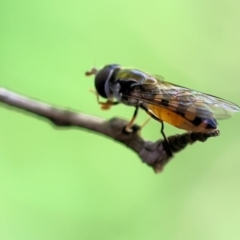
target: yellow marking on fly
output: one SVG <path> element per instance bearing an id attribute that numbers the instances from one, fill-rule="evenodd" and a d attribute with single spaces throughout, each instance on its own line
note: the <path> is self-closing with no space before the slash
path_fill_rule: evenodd
<path id="1" fill-rule="evenodd" d="M 181 115 L 166 108 L 162 108 L 162 107 L 150 104 L 146 104 L 146 106 L 156 117 L 165 122 L 178 128 L 183 129 L 188 131 L 197 132 L 209 132 L 213 130 L 214 129 L 206 129 L 207 124 L 204 122 L 202 122 L 199 126 L 195 126 L 191 121 L 186 119 L 182 116 Z"/>
<path id="2" fill-rule="evenodd" d="M 193 106 L 189 106 L 187 109 L 187 110 L 184 115 L 186 119 L 190 120 L 188 121 L 193 121 L 195 119 L 196 115 L 196 108 Z"/>

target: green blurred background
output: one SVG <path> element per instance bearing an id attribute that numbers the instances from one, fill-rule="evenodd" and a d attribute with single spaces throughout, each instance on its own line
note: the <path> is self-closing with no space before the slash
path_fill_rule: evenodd
<path id="1" fill-rule="evenodd" d="M 179 240 L 212 239 L 224 240 L 240 239 L 240 209 L 239 205 L 240 191 L 239 115 L 220 123 L 221 137 L 210 139 L 205 143 L 197 143 L 178 154 L 166 167 L 163 173 L 158 175 L 140 161 L 136 155 L 125 147 L 99 135 L 76 129 L 55 129 L 45 121 L 5 107 L 0 103 L 0 240 L 52 239 L 57 240 L 82 239 L 151 240 L 160 239 Z M 166 80 L 201 91 L 216 95 L 240 104 L 239 88 L 240 68 L 240 1 L 214 0 L 209 1 L 171 0 L 126 1 L 36 0 L 0 0 L 0 85 L 23 94 L 60 106 L 100 116 L 108 119 L 116 115 L 130 120 L 133 108 L 118 105 L 108 112 L 101 111 L 93 94 L 89 93 L 89 88 L 93 88 L 93 78 L 85 78 L 84 72 L 94 66 L 99 67 L 109 63 L 119 63 L 125 66 L 135 67 L 151 73 L 163 75 Z M 161 137 L 159 123 L 152 120 L 144 129 L 141 135 L 153 141 Z M 166 124 L 166 133 L 170 135 L 183 132 Z M 148 117 L 142 111 L 137 121 L 141 125 Z"/>

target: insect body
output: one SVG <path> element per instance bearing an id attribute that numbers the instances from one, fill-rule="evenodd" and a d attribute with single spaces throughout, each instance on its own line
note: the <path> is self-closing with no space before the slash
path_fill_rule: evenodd
<path id="1" fill-rule="evenodd" d="M 136 69 L 126 69 L 116 64 L 107 65 L 100 70 L 92 69 L 91 71 L 86 73 L 86 75 L 95 75 L 95 87 L 99 95 L 108 100 L 104 103 L 100 103 L 104 109 L 108 109 L 113 105 L 120 103 L 135 107 L 134 116 L 126 128 L 126 130 L 130 130 L 136 117 L 139 108 L 143 109 L 154 119 L 162 123 L 162 132 L 165 138 L 163 131 L 163 122 L 166 122 L 178 128 L 194 132 L 210 132 L 217 128 L 217 120 L 230 117 L 232 113 L 240 111 L 240 106 L 223 99 L 174 84 L 165 81 Z M 115 98 L 118 102 L 113 102 Z"/>

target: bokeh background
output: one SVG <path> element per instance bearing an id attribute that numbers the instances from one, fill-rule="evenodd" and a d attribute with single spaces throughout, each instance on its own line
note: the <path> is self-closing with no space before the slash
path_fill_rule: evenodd
<path id="1" fill-rule="evenodd" d="M 149 239 L 190 240 L 227 240 L 240 239 L 240 176 L 239 129 L 240 115 L 220 123 L 221 137 L 209 139 L 206 143 L 196 143 L 177 155 L 166 167 L 163 173 L 157 175 L 148 167 L 140 162 L 139 158 L 127 148 L 104 137 L 80 129 L 56 129 L 43 120 L 0 105 L 0 240 L 48 240 L 90 239 L 143 240 Z M 114 116 L 131 119 L 133 108 L 118 105 L 108 112 L 101 111 L 93 94 L 89 93 L 89 88 L 93 88 L 93 78 L 84 77 L 84 72 L 94 66 L 99 67 L 109 63 L 119 63 L 125 66 L 138 68 L 150 73 L 163 75 L 166 80 L 201 91 L 213 94 L 240 104 L 240 14 L 240 2 L 223 0 L 199 1 L 182 0 L 114 1 L 101 0 L 95 1 L 71 0 L 67 1 L 45 0 L 0 0 L 0 86 L 7 88 L 52 104 L 103 117 L 108 119 Z M 159 123 L 152 120 L 143 130 L 142 134 L 145 138 L 153 141 L 161 137 Z M 183 132 L 166 124 L 166 134 L 170 135 Z M 137 120 L 139 124 L 143 123 L 148 117 L 143 111 Z"/>

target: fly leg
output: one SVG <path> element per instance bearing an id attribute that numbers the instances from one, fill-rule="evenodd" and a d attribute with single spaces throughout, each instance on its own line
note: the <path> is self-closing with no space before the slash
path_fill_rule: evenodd
<path id="1" fill-rule="evenodd" d="M 125 128 L 125 131 L 129 133 L 133 131 L 132 127 L 136 119 L 138 113 L 139 107 L 140 106 L 136 106 L 133 116 L 131 120 L 127 125 Z"/>
<path id="2" fill-rule="evenodd" d="M 97 102 L 101 105 L 101 109 L 104 110 L 108 110 L 112 107 L 111 106 L 119 104 L 119 102 L 115 101 L 114 102 L 110 100 L 105 101 L 107 102 Z"/>
<path id="3" fill-rule="evenodd" d="M 152 118 L 149 118 L 145 121 L 144 122 L 140 127 L 139 131 L 139 135 L 141 135 L 141 130 L 144 129 L 142 128 L 146 126 L 151 119 Z"/>
<path id="4" fill-rule="evenodd" d="M 99 98 L 99 94 L 94 90 L 90 89 L 91 92 L 96 95 L 97 101 L 100 106 L 101 104 L 101 109 L 104 110 L 108 110 L 110 109 L 112 105 L 116 105 L 120 103 L 116 101 L 115 102 L 110 99 L 106 99 L 108 100 L 105 102 L 101 102 Z M 85 75 L 88 76 L 95 75 L 99 72 L 98 71 L 96 68 L 92 68 L 91 70 L 86 72 Z"/>
<path id="5" fill-rule="evenodd" d="M 164 124 L 162 120 L 159 120 L 159 121 L 161 124 L 161 130 L 160 131 L 165 141 L 168 142 L 168 140 L 164 132 Z"/>
<path id="6" fill-rule="evenodd" d="M 101 104 L 101 109 L 104 110 L 108 110 L 112 107 L 111 106 L 119 104 L 119 102 L 115 101 L 115 102 L 109 99 L 105 102 L 101 102 L 99 98 L 99 94 L 94 90 L 90 89 L 91 92 L 96 95 L 97 101 L 100 106 Z"/>
<path id="7" fill-rule="evenodd" d="M 164 124 L 162 120 L 156 117 L 156 116 L 151 110 L 147 108 L 143 105 L 140 106 L 154 119 L 160 122 L 161 124 L 161 131 L 160 131 L 163 137 L 165 144 L 166 142 L 165 148 L 166 146 L 166 151 L 168 152 L 169 156 L 173 156 L 173 151 L 172 153 L 171 147 L 169 143 L 168 139 L 165 134 L 164 131 Z"/>
<path id="8" fill-rule="evenodd" d="M 173 153 L 167 137 L 166 136 L 164 132 L 164 124 L 162 120 L 160 120 L 161 124 L 161 131 L 160 131 L 165 141 L 166 145 L 165 145 L 167 149 L 167 153 L 168 151 L 169 156 L 173 156 Z"/>
<path id="9" fill-rule="evenodd" d="M 146 126 L 151 119 L 152 118 L 148 118 L 141 126 L 141 129 Z"/>
<path id="10" fill-rule="evenodd" d="M 161 131 L 160 131 L 164 139 L 164 143 L 163 144 L 165 143 L 165 145 L 164 145 L 166 149 L 165 149 L 171 158 L 173 155 L 173 153 L 167 137 L 166 136 L 164 132 L 164 122 L 161 120 L 158 121 L 161 122 Z"/>

